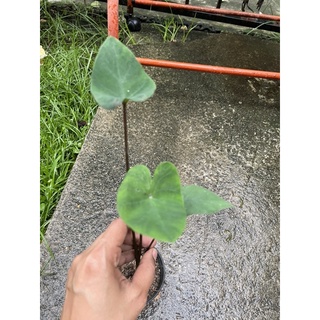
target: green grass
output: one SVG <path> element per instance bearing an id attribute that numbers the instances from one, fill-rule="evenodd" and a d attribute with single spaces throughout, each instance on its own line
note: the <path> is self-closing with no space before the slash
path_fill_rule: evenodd
<path id="1" fill-rule="evenodd" d="M 173 42 L 180 41 L 184 43 L 187 39 L 189 34 L 196 26 L 196 25 L 191 26 L 188 28 L 184 23 L 181 17 L 179 16 L 178 15 L 178 19 L 173 16 L 169 16 L 164 19 L 162 23 L 153 23 L 153 27 L 160 32 L 161 36 L 162 36 L 163 42 Z"/>
<path id="2" fill-rule="evenodd" d="M 45 232 L 60 198 L 72 168 L 80 151 L 97 109 L 97 105 L 90 92 L 90 78 L 94 60 L 100 46 L 107 36 L 107 23 L 105 14 L 103 10 L 77 3 L 65 2 L 48 3 L 47 0 L 43 0 L 40 4 L 40 43 L 47 54 L 40 68 L 40 212 L 40 239 L 43 240 Z M 123 14 L 119 22 L 119 39 L 126 44 L 134 44 L 138 42 L 125 24 Z"/>
<path id="3" fill-rule="evenodd" d="M 96 111 L 97 105 L 90 94 L 90 76 L 94 59 L 99 47 L 106 37 L 106 20 L 100 15 L 95 15 L 93 8 L 72 5 L 72 11 L 69 4 L 65 9 L 42 2 L 41 9 L 40 43 L 47 54 L 40 69 L 40 135 L 40 234 L 42 238 L 58 202 L 70 172 L 82 145 Z"/>
<path id="4" fill-rule="evenodd" d="M 43 0 L 40 4 L 40 43 L 47 54 L 40 68 L 40 237 L 43 241 L 45 232 L 63 191 L 69 175 L 89 129 L 97 109 L 97 105 L 90 92 L 90 78 L 94 60 L 100 46 L 107 37 L 107 23 L 105 11 L 89 6 L 67 2 L 57 3 L 48 3 L 47 0 Z M 126 44 L 136 44 L 135 39 L 122 19 L 119 23 L 119 38 Z"/>
<path id="5" fill-rule="evenodd" d="M 256 36 L 261 37 L 261 36 L 269 40 L 274 40 L 280 43 L 280 34 L 281 33 L 262 30 L 258 29 L 263 25 L 265 25 L 271 23 L 270 21 L 265 21 L 267 22 L 262 23 L 258 26 L 254 28 L 252 28 L 245 32 L 245 34 L 250 35 L 250 34 Z"/>

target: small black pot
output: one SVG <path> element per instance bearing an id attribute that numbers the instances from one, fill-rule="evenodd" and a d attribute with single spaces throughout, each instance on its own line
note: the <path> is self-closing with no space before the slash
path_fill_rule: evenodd
<path id="1" fill-rule="evenodd" d="M 153 315 L 156 310 L 157 310 L 159 306 L 161 301 L 160 297 L 161 293 L 160 292 L 163 286 L 165 278 L 165 271 L 164 262 L 162 257 L 159 251 L 157 249 L 158 255 L 157 253 L 156 268 L 156 273 L 158 268 L 160 273 L 159 276 L 159 280 L 157 284 L 157 288 L 148 298 L 146 305 L 142 311 L 138 319 L 144 319 Z"/>
<path id="2" fill-rule="evenodd" d="M 159 276 L 159 281 L 157 287 L 157 289 L 148 297 L 147 304 L 154 300 L 159 294 L 163 285 L 165 278 L 165 271 L 164 262 L 162 257 L 159 251 L 156 248 L 157 252 L 157 257 L 156 264 L 156 268 L 158 268 L 160 273 Z M 157 270 L 156 271 L 157 273 Z"/>

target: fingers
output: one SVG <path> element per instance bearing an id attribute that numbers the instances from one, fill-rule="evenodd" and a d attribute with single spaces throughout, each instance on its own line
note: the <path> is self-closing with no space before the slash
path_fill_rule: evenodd
<path id="1" fill-rule="evenodd" d="M 142 247 L 146 248 L 146 246 L 147 248 L 153 239 L 147 236 L 143 236 L 142 239 Z M 124 242 L 124 244 L 128 244 L 128 245 L 132 246 L 132 236 L 133 236 L 131 231 L 129 231 L 126 236 Z M 135 233 L 136 242 L 139 243 L 140 241 L 140 235 L 137 233 Z M 152 246 L 153 247 L 156 243 L 156 241 L 155 240 Z"/>
<path id="2" fill-rule="evenodd" d="M 122 248 L 122 252 L 121 257 L 119 261 L 119 266 L 121 266 L 126 263 L 131 262 L 134 258 L 135 257 L 133 248 L 132 243 L 128 244 L 126 244 L 124 243 L 121 248 Z M 146 238 L 148 239 L 142 241 L 143 247 L 144 248 L 146 249 L 150 244 L 152 240 L 149 243 L 150 238 Z M 156 242 L 157 241 L 153 241 L 149 249 L 153 248 L 155 246 Z M 142 252 L 144 253 L 145 251 L 143 248 Z M 145 244 L 147 243 L 148 245 Z M 143 238 L 144 239 L 144 235 Z"/>
<path id="3" fill-rule="evenodd" d="M 121 266 L 134 260 L 134 252 L 132 249 L 128 251 L 123 251 L 119 260 L 118 266 L 121 267 Z"/>
<path id="4" fill-rule="evenodd" d="M 155 263 L 157 256 L 157 252 L 155 248 L 152 248 L 144 254 L 142 258 L 139 266 L 135 272 L 135 273 L 132 279 L 132 285 L 136 288 L 140 290 L 146 297 L 154 279 L 155 273 Z"/>
<path id="5" fill-rule="evenodd" d="M 112 222 L 109 226 L 96 240 L 88 250 L 99 249 L 108 251 L 107 257 L 114 267 L 117 267 L 122 265 L 133 260 L 134 254 L 132 248 L 132 241 L 133 233 L 122 220 L 119 218 Z M 142 247 L 146 248 L 151 244 L 152 239 L 146 236 L 142 236 Z M 140 234 L 135 234 L 138 243 L 140 240 Z M 152 244 L 151 248 L 155 246 L 156 242 L 155 240 Z"/>
<path id="6" fill-rule="evenodd" d="M 133 234 L 132 232 L 123 221 L 122 219 L 118 218 L 112 222 L 106 230 L 106 231 L 101 234 L 98 238 L 99 239 L 106 239 L 110 244 L 110 237 L 112 241 L 113 239 L 112 245 L 127 245 L 132 247 L 132 238 Z M 153 239 L 147 236 L 143 236 L 142 239 L 142 247 L 148 247 L 152 240 Z M 140 236 L 137 232 L 135 235 L 137 243 L 139 242 Z M 152 247 L 154 247 L 157 241 L 153 241 Z"/>
<path id="7" fill-rule="evenodd" d="M 122 247 L 123 243 L 128 231 L 126 224 L 119 218 L 111 222 L 109 226 L 94 242 L 90 247 L 85 250 L 86 254 L 91 254 L 96 253 L 101 259 L 105 259 L 105 261 L 108 265 L 112 265 L 113 267 L 117 268 L 122 254 Z"/>
<path id="8" fill-rule="evenodd" d="M 126 237 L 128 230 L 128 229 L 125 223 L 119 218 L 118 218 L 112 222 L 106 230 L 107 231 L 103 232 L 99 238 L 106 241 L 110 246 L 111 247 L 121 247 Z"/>

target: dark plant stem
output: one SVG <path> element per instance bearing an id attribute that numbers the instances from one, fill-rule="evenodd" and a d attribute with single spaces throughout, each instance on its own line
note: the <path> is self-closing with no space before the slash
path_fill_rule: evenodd
<path id="1" fill-rule="evenodd" d="M 127 106 L 127 101 L 123 101 L 122 106 L 123 104 L 123 121 L 124 133 L 125 151 L 125 156 L 126 172 L 130 171 L 129 170 L 129 165 L 128 148 L 128 138 L 127 121 L 127 110 L 126 112 Z"/>
<path id="2" fill-rule="evenodd" d="M 146 252 L 150 249 L 152 245 L 155 240 L 156 239 L 153 239 L 148 246 L 145 251 Z"/>
<path id="3" fill-rule="evenodd" d="M 129 158 L 128 153 L 129 155 L 128 148 L 128 136 L 127 115 L 127 102 L 126 100 L 122 102 L 123 110 L 123 122 L 124 132 L 125 152 L 125 158 L 126 172 L 128 172 L 130 167 L 129 164 Z M 136 268 L 138 268 L 140 261 L 142 249 L 142 235 L 140 235 L 140 240 L 138 245 L 137 245 L 135 233 L 132 229 L 132 245 L 134 250 L 134 254 L 136 263 Z"/>
<path id="4" fill-rule="evenodd" d="M 140 259 L 142 251 L 142 235 L 140 234 L 139 238 L 139 242 L 138 251 L 139 259 L 136 265 L 138 267 L 140 263 Z"/>
<path id="5" fill-rule="evenodd" d="M 140 262 L 141 251 L 140 247 L 141 247 L 142 242 L 141 240 L 138 246 L 137 244 L 135 234 L 136 233 L 132 230 L 131 229 L 132 233 L 132 241 L 133 245 L 134 253 L 136 264 L 136 269 L 139 266 Z"/>

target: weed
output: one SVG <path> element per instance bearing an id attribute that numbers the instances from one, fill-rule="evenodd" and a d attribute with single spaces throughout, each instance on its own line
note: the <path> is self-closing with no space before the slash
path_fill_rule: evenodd
<path id="1" fill-rule="evenodd" d="M 133 33 L 130 30 L 127 24 L 127 22 L 123 10 L 120 10 L 119 13 L 120 13 L 119 22 L 119 38 L 124 44 L 129 45 L 134 45 L 138 44 L 138 42 L 135 37 Z"/>
<path id="2" fill-rule="evenodd" d="M 90 77 L 94 58 L 97 53 L 99 47 L 106 37 L 106 27 L 105 18 L 95 12 L 93 8 L 72 4 L 50 4 L 45 0 L 41 4 L 41 17 L 40 42 L 47 54 L 40 68 L 40 195 L 40 233 L 44 234 L 60 197 L 77 156 L 80 150 L 93 118 L 97 106 L 90 93 Z M 86 124 L 80 126 L 79 123 Z"/>
<path id="3" fill-rule="evenodd" d="M 178 22 L 175 17 L 171 16 L 173 17 L 168 17 L 164 19 L 163 23 L 154 23 L 153 26 L 161 33 L 163 41 L 166 42 L 174 42 L 178 41 L 178 34 L 181 34 L 180 41 L 184 43 L 187 39 L 190 33 L 195 27 L 195 25 L 190 27 L 187 26 L 183 21 L 179 15 Z"/>
<path id="4" fill-rule="evenodd" d="M 46 270 L 49 264 L 54 258 L 54 254 L 51 249 L 48 243 L 45 238 L 44 234 L 40 231 L 41 242 L 45 245 L 46 249 L 49 254 L 49 257 L 48 257 L 46 262 L 41 266 L 40 271 L 40 276 L 48 275 L 48 273 L 46 273 Z"/>
<path id="5" fill-rule="evenodd" d="M 267 22 L 262 23 L 256 27 L 251 29 L 247 32 L 245 33 L 248 35 L 252 34 L 253 35 L 259 35 L 263 34 L 264 36 L 265 37 L 271 40 L 275 40 L 279 42 L 280 42 L 280 33 L 276 32 L 272 32 L 268 31 L 266 32 L 262 32 L 265 30 L 259 30 L 259 28 L 263 25 L 272 23 L 269 21 L 265 21 Z M 261 34 L 257 33 L 260 31 Z"/>

